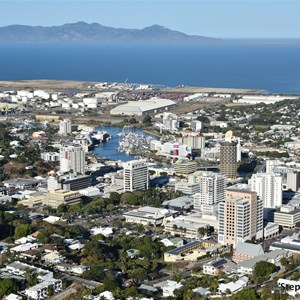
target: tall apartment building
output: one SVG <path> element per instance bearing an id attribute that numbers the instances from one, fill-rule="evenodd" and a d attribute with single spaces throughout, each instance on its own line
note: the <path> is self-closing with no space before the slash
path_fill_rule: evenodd
<path id="1" fill-rule="evenodd" d="M 237 144 L 234 140 L 230 142 L 226 141 L 225 142 L 221 142 L 220 151 L 220 172 L 226 176 L 230 179 L 234 179 L 236 178 L 237 168 L 238 167 L 237 160 Z"/>
<path id="2" fill-rule="evenodd" d="M 68 172 L 73 171 L 74 174 L 80 174 L 84 175 L 85 173 L 85 153 L 81 145 L 69 144 L 65 144 L 61 146 L 60 153 L 60 171 L 62 174 Z"/>
<path id="3" fill-rule="evenodd" d="M 225 201 L 219 203 L 219 218 L 218 223 L 219 227 L 218 236 L 218 241 L 223 244 L 231 244 L 235 248 L 238 242 L 244 242 L 248 240 L 263 238 L 263 201 L 258 197 L 256 192 L 244 190 L 230 190 L 229 188 L 226 192 L 226 197 Z"/>
<path id="4" fill-rule="evenodd" d="M 145 160 L 134 160 L 127 162 L 124 166 L 124 191 L 132 191 L 148 189 L 149 182 L 148 167 L 148 166 Z"/>
<path id="5" fill-rule="evenodd" d="M 201 177 L 197 178 L 199 182 L 200 188 L 200 192 L 194 195 L 194 210 L 201 212 L 206 213 L 210 211 L 217 210 L 217 204 L 225 200 L 226 177 L 223 175 L 211 172 L 203 172 Z"/>
<path id="6" fill-rule="evenodd" d="M 197 135 L 185 135 L 187 136 L 177 137 L 176 139 L 178 143 L 187 145 L 188 146 L 194 149 L 203 149 L 205 146 L 205 137 Z"/>
<path id="7" fill-rule="evenodd" d="M 298 190 L 300 187 L 300 172 L 296 170 L 294 170 L 292 171 L 287 173 L 286 189 L 288 190 L 291 189 L 293 191 L 298 191 Z"/>
<path id="8" fill-rule="evenodd" d="M 251 190 L 257 192 L 257 195 L 263 200 L 264 208 L 276 208 L 282 206 L 282 176 L 277 173 L 258 173 L 253 175 L 249 181 Z"/>
<path id="9" fill-rule="evenodd" d="M 67 119 L 63 119 L 65 120 L 60 121 L 59 128 L 59 134 L 64 135 L 71 134 L 72 132 L 72 125 L 71 120 Z"/>

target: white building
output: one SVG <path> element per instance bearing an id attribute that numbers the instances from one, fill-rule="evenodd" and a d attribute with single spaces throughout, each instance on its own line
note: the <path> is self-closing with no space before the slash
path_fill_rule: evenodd
<path id="1" fill-rule="evenodd" d="M 163 296 L 162 294 L 163 299 L 165 297 L 170 297 L 174 296 L 174 292 L 176 289 L 180 289 L 183 285 L 181 283 L 177 283 L 176 281 L 167 280 L 167 281 L 160 282 L 156 284 L 154 284 L 154 287 L 161 288 L 162 290 Z"/>
<path id="2" fill-rule="evenodd" d="M 272 104 L 276 102 L 281 101 L 288 99 L 298 99 L 298 97 L 287 96 L 271 95 L 246 95 L 244 96 L 236 101 L 236 102 L 241 103 L 246 103 L 255 104 L 259 103 Z"/>
<path id="3" fill-rule="evenodd" d="M 148 206 L 144 207 L 143 207 L 124 213 L 124 216 L 127 222 L 131 223 L 135 223 L 145 225 L 151 224 L 156 226 L 157 225 L 161 225 L 166 223 L 166 218 L 170 216 L 174 215 L 178 212 L 162 208 L 158 208 Z"/>
<path id="4" fill-rule="evenodd" d="M 31 299 L 38 300 L 46 298 L 49 296 L 48 293 L 48 288 L 52 286 L 53 290 L 54 293 L 59 291 L 62 287 L 62 280 L 60 279 L 56 279 L 52 278 L 52 279 L 47 280 L 40 283 L 27 289 L 24 291 L 25 295 Z"/>
<path id="5" fill-rule="evenodd" d="M 293 228 L 297 225 L 296 224 L 300 222 L 300 211 L 299 207 L 295 207 L 294 205 L 290 205 L 286 204 L 288 205 L 284 205 L 277 210 L 274 214 L 274 223 L 281 226 L 285 228 Z"/>
<path id="6" fill-rule="evenodd" d="M 264 208 L 276 208 L 282 206 L 282 178 L 280 174 L 274 173 L 258 173 L 252 175 L 250 182 L 251 190 L 255 191 L 260 198 L 264 200 Z"/>
<path id="7" fill-rule="evenodd" d="M 289 189 L 293 191 L 298 191 L 298 190 L 300 186 L 300 172 L 297 170 L 292 170 L 292 171 L 287 173 L 286 189 L 289 190 Z"/>
<path id="8" fill-rule="evenodd" d="M 275 223 L 272 222 L 268 222 L 264 228 L 264 239 L 268 239 L 273 237 L 279 235 L 279 225 Z"/>
<path id="9" fill-rule="evenodd" d="M 157 113 L 160 111 L 168 110 L 170 108 L 175 106 L 176 104 L 174 101 L 166 99 L 162 99 L 155 97 L 152 98 L 148 100 L 134 101 L 129 101 L 125 104 L 120 105 L 110 110 L 110 114 L 113 115 L 128 115 L 132 116 L 134 115 L 139 116 L 151 113 Z"/>
<path id="10" fill-rule="evenodd" d="M 44 161 L 49 162 L 59 162 L 60 160 L 60 154 L 57 152 L 43 152 L 42 154 L 41 152 L 41 157 Z"/>
<path id="11" fill-rule="evenodd" d="M 60 153 L 60 172 L 63 173 L 70 172 L 71 170 L 76 174 L 85 174 L 85 153 L 83 149 L 80 145 L 68 144 L 66 144 L 61 146 Z"/>
<path id="12" fill-rule="evenodd" d="M 63 119 L 65 120 L 61 120 L 59 126 L 59 134 L 63 135 L 67 135 L 72 133 L 72 125 L 71 120 L 67 119 Z"/>
<path id="13" fill-rule="evenodd" d="M 178 143 L 183 144 L 193 149 L 203 149 L 205 146 L 205 137 L 197 135 L 198 136 L 192 135 L 185 135 L 187 136 L 177 137 L 176 139 Z"/>
<path id="14" fill-rule="evenodd" d="M 193 131 L 198 131 L 202 130 L 203 126 L 203 123 L 201 121 L 197 120 L 192 120 L 191 123 L 191 127 Z"/>
<path id="15" fill-rule="evenodd" d="M 167 142 L 162 145 L 162 146 L 160 154 L 163 155 L 171 157 L 181 158 L 188 157 L 192 154 L 192 148 L 185 144 Z"/>
<path id="16" fill-rule="evenodd" d="M 194 195 L 194 208 L 196 211 L 203 212 L 206 207 L 210 207 L 220 202 L 225 200 L 226 175 L 217 174 L 212 172 L 203 172 L 201 177 L 198 177 L 200 188 L 200 192 Z"/>
<path id="17" fill-rule="evenodd" d="M 143 190 L 148 189 L 149 181 L 148 166 L 145 160 L 134 160 L 127 162 L 124 166 L 124 191 L 130 191 L 130 192 L 138 190 Z"/>

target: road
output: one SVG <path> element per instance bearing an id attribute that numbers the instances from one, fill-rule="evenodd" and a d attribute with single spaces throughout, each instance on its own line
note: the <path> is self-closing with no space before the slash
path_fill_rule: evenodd
<path id="1" fill-rule="evenodd" d="M 67 274 L 64 274 L 59 278 L 64 279 L 77 283 L 89 288 L 97 288 L 99 286 L 103 285 L 102 283 L 90 280 L 88 280 L 75 276 Z"/>

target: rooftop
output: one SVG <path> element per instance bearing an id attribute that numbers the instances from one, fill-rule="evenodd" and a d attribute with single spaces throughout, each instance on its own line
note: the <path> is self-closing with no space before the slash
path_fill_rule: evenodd
<path id="1" fill-rule="evenodd" d="M 199 245 L 203 242 L 198 240 L 199 241 L 193 241 L 187 244 L 182 246 L 175 249 L 173 249 L 167 252 L 169 254 L 176 255 L 180 254 L 185 251 L 192 247 L 201 246 Z"/>
<path id="2" fill-rule="evenodd" d="M 240 242 L 237 244 L 236 251 L 237 253 L 242 254 L 246 254 L 252 256 L 256 256 L 264 254 L 264 253 L 263 249 L 261 245 L 254 244 L 248 243 Z"/>

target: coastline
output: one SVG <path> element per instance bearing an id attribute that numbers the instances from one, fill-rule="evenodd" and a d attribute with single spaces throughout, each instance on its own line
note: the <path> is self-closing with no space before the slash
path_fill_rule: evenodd
<path id="1" fill-rule="evenodd" d="M 37 79 L 35 80 L 24 80 L 4 81 L 0 81 L 0 91 L 7 88 L 22 89 L 26 89 L 34 88 L 51 90 L 55 91 L 60 90 L 74 90 L 89 91 L 93 90 L 92 85 L 99 83 L 100 82 L 87 81 L 65 80 L 38 79 Z M 260 94 L 266 92 L 265 90 L 259 90 L 235 88 L 227 87 L 229 88 L 211 87 L 204 87 L 182 86 L 177 87 L 173 87 L 153 88 L 162 91 L 160 92 L 179 93 L 220 93 L 243 94 Z M 119 83 L 122 84 L 122 82 Z"/>

